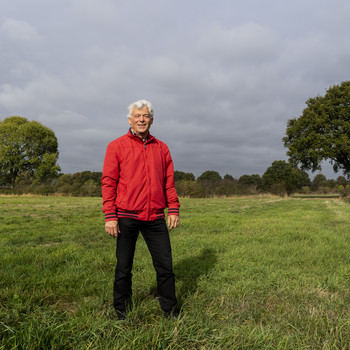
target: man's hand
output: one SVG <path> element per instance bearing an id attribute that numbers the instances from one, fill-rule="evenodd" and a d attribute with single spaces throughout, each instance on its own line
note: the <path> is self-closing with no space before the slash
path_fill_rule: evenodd
<path id="1" fill-rule="evenodd" d="M 179 216 L 177 215 L 169 215 L 167 219 L 168 229 L 170 230 L 177 227 L 179 223 Z"/>
<path id="2" fill-rule="evenodd" d="M 120 233 L 119 225 L 117 220 L 112 220 L 114 221 L 107 221 L 105 224 L 105 229 L 108 234 L 113 237 L 116 238 L 118 237 L 118 233 Z"/>

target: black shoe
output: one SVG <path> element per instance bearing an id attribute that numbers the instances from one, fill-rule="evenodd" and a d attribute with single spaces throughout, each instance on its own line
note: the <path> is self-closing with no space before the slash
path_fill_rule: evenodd
<path id="1" fill-rule="evenodd" d="M 126 313 L 124 313 L 120 311 L 116 311 L 117 319 L 120 320 L 125 320 L 126 318 Z"/>
<path id="2" fill-rule="evenodd" d="M 177 320 L 179 317 L 179 310 L 177 309 L 173 309 L 172 311 L 168 312 L 164 312 L 164 317 L 171 320 Z"/>

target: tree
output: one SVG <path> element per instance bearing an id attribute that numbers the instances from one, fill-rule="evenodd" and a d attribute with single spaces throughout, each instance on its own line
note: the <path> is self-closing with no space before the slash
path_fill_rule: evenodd
<path id="1" fill-rule="evenodd" d="M 73 182 L 73 175 L 69 174 L 62 174 L 58 179 L 56 184 L 55 189 L 57 193 L 70 194 L 72 194 L 72 187 L 71 189 Z"/>
<path id="2" fill-rule="evenodd" d="M 186 173 L 182 171 L 176 171 L 175 169 L 174 174 L 174 180 L 177 181 L 195 181 L 195 175 L 194 177 L 193 173 Z"/>
<path id="3" fill-rule="evenodd" d="M 56 177 L 60 169 L 57 164 L 58 154 L 58 144 L 56 136 L 52 130 L 35 121 L 29 121 L 24 117 L 13 116 L 0 121 L 0 176 L 3 183 L 9 183 L 14 187 L 17 179 L 21 176 L 27 174 L 34 177 L 39 181 L 43 181 L 50 178 Z"/>
<path id="4" fill-rule="evenodd" d="M 208 170 L 201 174 L 197 179 L 197 181 L 221 181 L 222 179 L 220 175 L 217 171 Z"/>
<path id="5" fill-rule="evenodd" d="M 327 180 L 326 176 L 322 174 L 317 174 L 312 181 L 311 186 L 312 191 L 318 191 L 320 187 L 325 187 Z"/>
<path id="6" fill-rule="evenodd" d="M 101 186 L 98 185 L 94 180 L 90 179 L 89 179 L 82 185 L 81 190 L 81 194 L 84 196 L 90 196 L 88 197 L 95 196 L 101 196 Z"/>
<path id="7" fill-rule="evenodd" d="M 295 166 L 301 166 L 301 169 L 314 171 L 318 170 L 322 170 L 321 163 L 325 160 L 329 160 L 332 165 L 335 172 L 337 172 L 341 169 L 346 176 L 350 177 L 350 81 L 345 81 L 339 85 L 335 85 L 327 90 L 325 96 L 317 96 L 306 101 L 307 106 L 299 118 L 290 119 L 287 124 L 286 135 L 283 139 L 284 146 L 288 148 L 287 154 L 290 158 L 289 161 Z"/>
<path id="8" fill-rule="evenodd" d="M 212 196 L 216 194 L 216 190 L 222 183 L 222 179 L 220 175 L 217 171 L 210 170 L 203 172 L 197 179 L 197 183 L 200 184 L 205 192 L 205 196 L 208 197 Z M 221 191 L 219 191 L 221 196 Z"/>
<path id="9" fill-rule="evenodd" d="M 225 180 L 223 181 L 230 181 L 234 182 L 235 180 L 233 176 L 229 174 L 225 174 L 223 179 Z"/>
<path id="10" fill-rule="evenodd" d="M 337 184 L 343 186 L 345 188 L 348 184 L 348 182 L 344 176 L 338 176 L 337 180 Z"/>
<path id="11" fill-rule="evenodd" d="M 230 196 L 236 193 L 237 191 L 237 180 L 235 180 L 233 176 L 229 174 L 225 174 L 222 181 L 221 185 L 216 188 L 215 190 L 215 194 L 220 195 Z"/>
<path id="12" fill-rule="evenodd" d="M 251 175 L 242 175 L 239 179 L 239 183 L 243 185 L 250 186 L 256 186 L 257 188 L 261 188 L 262 186 L 262 181 L 261 177 L 257 174 L 253 174 Z"/>
<path id="13" fill-rule="evenodd" d="M 282 189 L 289 194 L 293 193 L 295 190 L 307 185 L 310 182 L 307 174 L 299 169 L 294 167 L 289 163 L 282 160 L 274 161 L 270 167 L 266 170 L 262 177 L 264 184 L 265 188 L 269 190 L 273 189 L 273 190 L 279 194 L 283 193 Z"/>
<path id="14" fill-rule="evenodd" d="M 322 186 L 326 183 L 327 179 L 325 175 L 321 174 L 317 174 L 314 178 L 312 182 L 312 183 L 315 187 Z"/>

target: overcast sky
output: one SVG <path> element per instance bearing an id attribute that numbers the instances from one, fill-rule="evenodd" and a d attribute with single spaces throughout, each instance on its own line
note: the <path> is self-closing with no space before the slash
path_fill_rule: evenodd
<path id="1" fill-rule="evenodd" d="M 228 173 L 237 178 L 244 174 L 263 174 L 274 160 L 286 160 L 286 151 L 282 141 L 288 120 L 301 114 L 308 98 L 324 94 L 329 87 L 350 79 L 350 2 L 346 0 L 214 0 L 0 0 L 0 120 L 13 115 L 18 115 L 41 122 L 55 131 L 59 144 L 59 164 L 65 174 L 86 170 L 101 171 L 107 143 L 127 132 L 126 107 L 133 101 L 145 98 L 154 104 L 155 118 L 151 133 L 169 145 L 176 169 L 198 175 L 207 170 L 217 170 L 222 176 Z M 328 178 L 332 173 L 324 171 Z"/>

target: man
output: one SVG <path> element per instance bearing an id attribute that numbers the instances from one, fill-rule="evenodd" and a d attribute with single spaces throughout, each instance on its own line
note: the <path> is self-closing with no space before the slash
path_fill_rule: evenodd
<path id="1" fill-rule="evenodd" d="M 179 201 L 175 189 L 173 163 L 167 145 L 151 135 L 149 130 L 153 122 L 153 108 L 151 103 L 145 100 L 140 100 L 131 104 L 128 108 L 128 121 L 131 126 L 128 133 L 110 143 L 107 148 L 103 167 L 102 184 L 103 210 L 105 214 L 105 230 L 111 236 L 117 238 L 115 279 L 114 284 L 114 307 L 119 319 L 124 319 L 131 306 L 132 286 L 132 267 L 137 237 L 140 231 L 143 236 L 150 252 L 157 277 L 157 287 L 159 302 L 165 316 L 174 318 L 178 318 L 177 302 L 175 294 L 175 286 L 170 241 L 168 231 L 178 226 L 179 220 Z M 167 228 L 164 211 L 168 207 Z"/>

